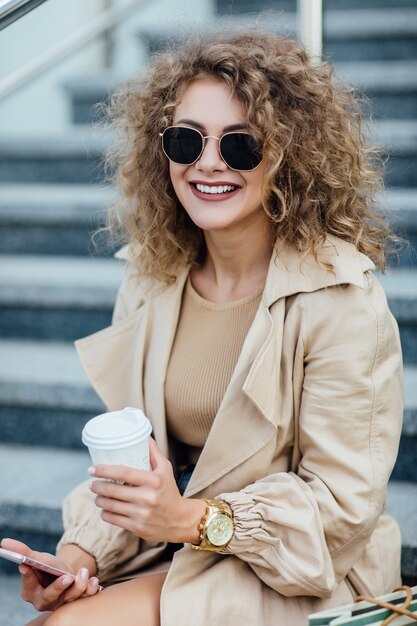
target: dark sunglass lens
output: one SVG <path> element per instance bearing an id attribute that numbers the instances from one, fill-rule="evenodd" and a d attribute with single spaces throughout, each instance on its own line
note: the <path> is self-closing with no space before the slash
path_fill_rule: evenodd
<path id="1" fill-rule="evenodd" d="M 202 137 L 196 130 L 180 127 L 172 127 L 167 129 L 166 129 L 163 135 L 163 147 L 165 152 L 169 159 L 179 164 L 192 164 L 198 157 L 202 148 Z"/>
<path id="2" fill-rule="evenodd" d="M 223 158 L 230 167 L 237 170 L 252 170 L 262 161 L 262 155 L 256 141 L 250 134 L 244 133 L 231 133 L 225 135 L 221 140 L 220 148 Z"/>

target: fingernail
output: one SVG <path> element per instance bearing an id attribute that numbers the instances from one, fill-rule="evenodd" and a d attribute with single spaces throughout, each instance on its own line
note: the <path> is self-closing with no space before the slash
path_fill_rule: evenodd
<path id="1" fill-rule="evenodd" d="M 18 568 L 21 575 L 23 576 L 27 575 L 27 570 L 23 569 L 20 567 Z"/>
<path id="2" fill-rule="evenodd" d="M 62 585 L 65 586 L 72 582 L 72 579 L 68 577 L 64 577 L 61 582 Z"/>
<path id="3" fill-rule="evenodd" d="M 89 576 L 89 572 L 87 568 L 81 568 L 80 573 L 81 579 L 85 581 L 86 580 L 88 580 Z"/>
<path id="4" fill-rule="evenodd" d="M 98 578 L 94 577 L 93 577 L 91 581 L 92 586 L 94 587 L 98 586 L 99 582 Z"/>
<path id="5" fill-rule="evenodd" d="M 90 475 L 94 475 L 96 470 L 94 466 L 92 466 L 87 469 L 89 470 L 87 470 Z"/>
<path id="6" fill-rule="evenodd" d="M 88 486 L 88 487 L 91 491 L 93 483 L 95 481 L 89 481 Z"/>

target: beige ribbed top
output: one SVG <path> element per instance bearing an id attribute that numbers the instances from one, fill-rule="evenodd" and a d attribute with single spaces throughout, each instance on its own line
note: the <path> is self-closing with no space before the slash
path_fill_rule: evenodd
<path id="1" fill-rule="evenodd" d="M 214 303 L 204 299 L 196 292 L 188 278 L 184 291 L 179 320 L 168 366 L 165 387 L 165 399 L 168 429 L 171 436 L 188 446 L 196 448 L 191 455 L 195 461 L 205 442 L 234 370 L 246 335 L 253 320 L 261 298 L 261 293 L 223 304 Z"/>

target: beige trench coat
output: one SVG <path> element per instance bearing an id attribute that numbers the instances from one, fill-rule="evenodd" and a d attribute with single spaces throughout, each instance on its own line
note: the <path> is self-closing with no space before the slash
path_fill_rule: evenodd
<path id="1" fill-rule="evenodd" d="M 232 626 L 305 625 L 307 613 L 350 601 L 354 592 L 385 593 L 400 583 L 400 539 L 397 524 L 383 513 L 388 479 L 396 459 L 402 419 L 402 363 L 398 329 L 370 260 L 347 243 L 330 235 L 321 257 L 335 264 L 333 273 L 319 267 L 311 256 L 301 263 L 296 251 L 281 245 L 270 264 L 261 303 L 246 338 L 237 365 L 185 495 L 191 497 L 219 497 L 232 504 L 237 530 L 224 555 L 192 551 L 188 545 L 175 554 L 161 596 L 161 626 L 204 626 L 215 622 Z M 182 292 L 188 271 L 184 271 L 173 286 L 158 291 L 146 290 L 128 266 L 117 300 L 112 326 L 77 342 L 77 349 L 93 386 L 111 411 L 127 405 L 141 407 L 152 421 L 154 437 L 164 453 L 170 455 L 164 408 L 164 378 L 178 320 Z M 96 556 L 102 580 L 127 576 L 155 560 L 165 545 L 151 545 L 101 520 L 85 483 L 67 497 L 64 507 L 65 533 L 61 543 L 76 543 Z"/>

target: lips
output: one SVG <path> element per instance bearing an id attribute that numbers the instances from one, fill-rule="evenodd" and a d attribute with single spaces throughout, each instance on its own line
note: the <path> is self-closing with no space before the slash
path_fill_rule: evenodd
<path id="1" fill-rule="evenodd" d="M 235 183 L 227 181 L 217 181 L 209 183 L 205 181 L 191 181 L 190 186 L 192 191 L 195 196 L 203 200 L 210 202 L 215 202 L 227 200 L 237 194 L 241 187 Z"/>

